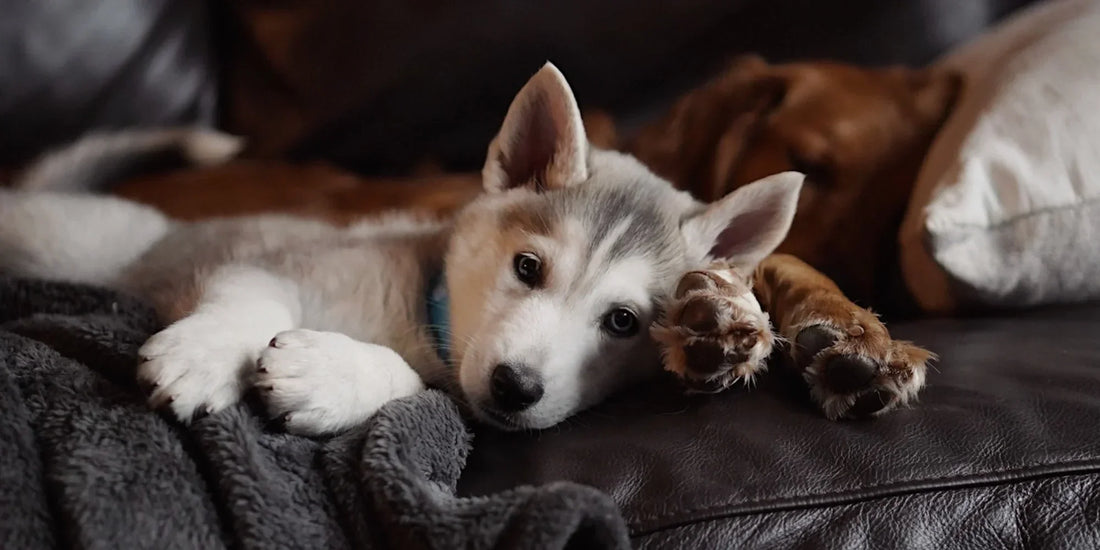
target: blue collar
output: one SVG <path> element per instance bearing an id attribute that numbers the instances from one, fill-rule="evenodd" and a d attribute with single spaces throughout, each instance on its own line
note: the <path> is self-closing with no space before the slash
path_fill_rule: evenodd
<path id="1" fill-rule="evenodd" d="M 450 366 L 450 352 L 449 299 L 446 283 L 442 270 L 430 277 L 426 292 L 426 299 L 428 328 L 437 354 L 446 365 Z"/>

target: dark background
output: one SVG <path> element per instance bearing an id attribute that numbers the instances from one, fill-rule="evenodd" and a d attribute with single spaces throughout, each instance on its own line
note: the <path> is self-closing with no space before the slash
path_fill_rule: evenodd
<path id="1" fill-rule="evenodd" d="M 871 65 L 924 64 L 1029 0 L 604 0 L 468 0 L 461 2 L 426 0 L 234 1 L 203 3 L 190 0 L 52 0 L 48 2 L 0 0 L 0 161 L 0 166 L 17 165 L 47 146 L 69 140 L 90 129 L 189 123 L 215 124 L 250 137 L 253 156 L 324 158 L 365 173 L 401 173 L 426 157 L 450 169 L 475 169 L 513 94 L 544 61 L 553 60 L 569 79 L 583 107 L 609 109 L 628 127 L 715 72 L 735 53 L 759 52 L 772 61 L 829 58 Z"/>

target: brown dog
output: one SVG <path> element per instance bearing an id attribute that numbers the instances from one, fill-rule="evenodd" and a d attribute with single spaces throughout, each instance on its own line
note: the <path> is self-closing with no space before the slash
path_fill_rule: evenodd
<path id="1" fill-rule="evenodd" d="M 872 70 L 834 63 L 810 63 L 770 66 L 758 57 L 743 57 L 734 62 L 725 74 L 680 99 L 662 119 L 644 129 L 626 148 L 654 171 L 703 200 L 713 200 L 762 176 L 793 169 L 808 175 L 794 224 L 779 252 L 792 254 L 824 272 L 856 299 L 882 306 L 890 291 L 884 276 L 896 261 L 896 243 L 898 228 L 920 165 L 933 138 L 949 113 L 961 84 L 958 75 L 900 68 Z"/>
<path id="2" fill-rule="evenodd" d="M 892 340 L 879 318 L 846 298 L 841 288 L 862 302 L 883 305 L 889 293 L 897 229 L 921 160 L 952 105 L 960 83 L 955 75 L 905 69 L 868 70 L 834 63 L 813 63 L 771 66 L 757 57 L 743 57 L 715 80 L 681 98 L 668 113 L 623 146 L 661 175 L 704 200 L 713 200 L 744 184 L 773 173 L 793 169 L 808 174 L 793 227 L 780 252 L 763 262 L 752 279 L 753 289 L 781 337 L 787 341 L 816 401 L 830 418 L 872 416 L 909 401 L 923 384 L 928 352 L 910 344 Z M 342 221 L 386 209 L 413 208 L 443 213 L 456 209 L 478 193 L 478 176 L 430 174 L 414 178 L 366 180 L 323 165 L 296 166 L 255 160 L 196 173 L 169 174 L 123 184 L 118 193 L 153 205 L 180 219 L 278 210 Z M 745 379 L 741 357 L 761 339 L 770 338 L 766 327 L 734 321 L 730 295 L 740 286 L 719 271 L 688 274 L 683 281 L 693 291 L 678 294 L 671 321 L 695 336 L 671 368 L 700 390 L 708 381 Z M 608 117 L 594 114 L 585 118 L 592 143 L 605 147 L 615 147 L 615 128 Z M 689 310 L 693 319 L 678 317 Z"/>
<path id="3" fill-rule="evenodd" d="M 847 298 L 841 289 L 865 303 L 885 304 L 892 299 L 897 231 L 923 157 L 950 110 L 960 87 L 960 78 L 953 74 L 900 68 L 871 70 L 833 63 L 811 63 L 771 66 L 758 57 L 742 57 L 725 74 L 680 99 L 662 119 L 644 129 L 625 147 L 653 170 L 704 200 L 712 200 L 760 177 L 791 169 L 807 174 L 795 221 L 779 253 L 765 260 L 755 275 L 753 289 L 781 336 L 792 342 L 791 355 L 810 387 L 812 395 L 830 418 L 879 414 L 913 398 L 923 384 L 930 353 L 911 344 L 892 340 L 880 319 Z M 691 379 L 716 380 L 715 367 L 732 372 L 744 368 L 748 350 L 758 341 L 750 313 L 727 305 L 738 290 L 724 277 L 695 278 L 702 290 L 685 294 L 671 310 L 682 316 L 671 320 L 688 338 L 677 342 L 688 353 L 671 355 L 673 369 Z"/>
<path id="4" fill-rule="evenodd" d="M 450 213 L 476 196 L 482 188 L 478 174 L 426 174 L 422 176 L 391 178 L 364 178 L 323 163 L 299 164 L 261 160 L 246 160 L 209 168 L 149 175 L 122 182 L 112 190 L 116 194 L 154 206 L 175 219 L 190 220 L 213 217 L 278 212 L 344 223 L 372 214 L 390 210 L 411 209 L 439 215 Z"/>

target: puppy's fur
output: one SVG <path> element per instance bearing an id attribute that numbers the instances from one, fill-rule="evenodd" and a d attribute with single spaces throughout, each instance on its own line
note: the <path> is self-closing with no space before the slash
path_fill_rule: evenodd
<path id="1" fill-rule="evenodd" d="M 105 284 L 133 292 L 154 304 L 167 326 L 142 346 L 138 379 L 149 388 L 151 405 L 168 407 L 182 422 L 233 405 L 248 385 L 257 387 L 273 415 L 283 415 L 290 431 L 309 434 L 337 431 L 362 421 L 385 402 L 420 390 L 424 383 L 446 385 L 455 380 L 475 415 L 506 429 L 548 427 L 659 368 L 658 353 L 645 328 L 660 316 L 682 275 L 717 259 L 743 273 L 752 273 L 787 235 L 803 176 L 785 172 L 741 188 L 708 206 L 677 190 L 629 156 L 590 147 L 572 92 L 559 72 L 548 64 L 518 94 L 489 150 L 482 179 L 486 191 L 449 221 L 424 221 L 400 215 L 338 227 L 325 222 L 273 215 L 181 223 L 145 206 L 123 199 L 49 191 L 76 185 L 64 180 L 73 171 L 38 169 L 53 176 L 23 181 L 38 191 L 9 191 L 0 196 L 0 269 L 10 273 Z M 433 347 L 425 299 L 431 279 L 441 270 L 451 297 L 449 366 Z"/>

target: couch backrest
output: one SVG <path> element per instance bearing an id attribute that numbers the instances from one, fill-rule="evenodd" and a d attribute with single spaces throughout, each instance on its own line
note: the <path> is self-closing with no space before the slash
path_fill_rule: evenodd
<path id="1" fill-rule="evenodd" d="M 477 168 L 513 94 L 543 62 L 550 58 L 567 74 L 583 106 L 605 108 L 624 118 L 648 112 L 705 79 L 735 53 L 758 52 L 775 61 L 803 58 L 832 58 L 867 64 L 922 63 L 1031 0 L 675 0 L 560 0 L 537 2 L 509 0 L 316 0 L 204 2 L 199 0 L 51 0 L 7 2 L 0 20 L 0 168 L 94 128 L 213 122 L 220 111 L 220 125 L 249 137 L 254 155 L 324 158 L 364 172 L 402 172 L 426 156 L 454 170 Z"/>
<path id="2" fill-rule="evenodd" d="M 0 167 L 15 165 L 46 148 L 72 139 L 90 129 L 188 123 L 213 123 L 216 114 L 217 84 L 205 2 L 193 0 L 20 0 L 4 2 L 0 15 Z"/>
<path id="3" fill-rule="evenodd" d="M 602 107 L 623 116 L 663 103 L 706 78 L 735 53 L 758 52 L 775 61 L 803 58 L 832 58 L 867 64 L 925 63 L 948 47 L 976 34 L 995 20 L 1030 0 L 674 0 L 560 0 L 537 2 L 509 0 L 345 0 L 278 2 L 246 0 L 231 3 L 235 34 L 228 38 L 234 53 L 227 76 L 226 125 L 253 138 L 254 152 L 267 155 L 323 156 L 366 172 L 402 171 L 426 155 L 451 168 L 477 168 L 514 92 L 549 58 L 566 73 L 583 107 Z"/>

